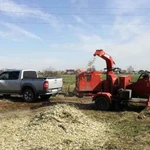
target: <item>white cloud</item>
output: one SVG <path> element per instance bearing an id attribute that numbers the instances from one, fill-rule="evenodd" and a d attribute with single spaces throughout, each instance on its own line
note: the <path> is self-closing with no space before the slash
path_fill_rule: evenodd
<path id="1" fill-rule="evenodd" d="M 88 5 L 88 0 L 71 0 L 72 5 L 78 7 L 78 8 L 83 7 L 87 7 Z"/>
<path id="2" fill-rule="evenodd" d="M 116 40 L 121 41 L 127 40 L 133 38 L 138 35 L 142 33 L 143 31 L 143 27 L 137 24 L 141 24 L 141 20 L 137 18 L 138 19 L 129 19 L 125 20 L 122 18 L 117 18 L 115 21 L 113 26 L 112 27 L 112 31 L 111 31 L 114 36 L 116 36 Z"/>
<path id="3" fill-rule="evenodd" d="M 28 61 L 31 63 L 23 62 L 19 60 L 12 66 L 15 66 L 21 62 L 22 62 L 22 67 L 28 66 L 32 66 L 34 68 L 38 67 L 43 68 L 49 64 L 56 67 L 60 68 L 60 65 L 65 66 L 72 66 L 77 67 L 84 64 L 85 65 L 87 61 L 87 57 L 85 60 L 83 56 L 88 55 L 91 59 L 96 49 L 101 49 L 101 48 L 113 57 L 118 67 L 125 69 L 130 65 L 137 69 L 145 69 L 150 70 L 150 65 L 149 67 L 150 61 L 149 57 L 150 41 L 149 43 L 150 37 L 150 32 L 147 26 L 140 26 L 137 24 L 144 24 L 146 19 L 150 19 L 147 17 L 144 18 L 139 16 L 134 17 L 122 16 L 125 14 L 131 14 L 136 13 L 137 9 L 136 8 L 146 7 L 150 5 L 146 4 L 150 1 L 146 0 L 142 0 L 133 1 L 129 0 L 123 1 L 117 0 L 113 0 L 108 2 L 107 8 L 121 8 L 119 9 L 108 9 L 108 14 L 122 14 L 119 16 L 117 15 L 112 17 L 111 20 L 113 24 L 108 30 L 100 28 L 95 27 L 87 28 L 87 24 L 85 24 L 83 18 L 78 15 L 74 16 L 74 19 L 79 23 L 84 23 L 85 27 L 79 26 L 75 26 L 72 24 L 64 26 L 67 27 L 67 31 L 72 31 L 71 37 L 69 37 L 71 42 L 65 42 L 60 44 L 58 39 L 55 44 L 54 41 L 50 46 L 50 51 L 61 52 L 68 51 L 70 54 L 69 58 L 75 56 L 71 56 L 71 51 L 81 51 L 81 56 L 83 58 L 83 62 L 74 62 L 66 64 L 67 60 L 63 63 L 59 60 L 54 61 L 50 63 L 48 59 L 46 63 L 42 60 L 34 61 Z M 58 19 L 53 16 L 53 15 L 45 13 L 39 9 L 31 8 L 26 6 L 20 5 L 10 0 L 3 0 L 4 4 L 2 9 L 1 7 L 0 10 L 7 11 L 4 13 L 11 16 L 20 17 L 33 17 L 41 19 L 49 23 L 49 22 L 55 26 L 58 22 Z M 15 25 L 5 24 L 11 31 L 11 32 L 0 31 L 0 37 L 16 36 L 15 31 L 19 34 L 23 35 L 27 37 L 36 39 L 41 40 L 41 38 Z M 87 0 L 79 1 L 81 0 L 72 0 L 72 7 L 77 6 L 81 11 L 81 7 L 87 7 L 88 3 Z M 105 67 L 105 63 L 102 59 L 97 59 L 96 63 L 96 67 L 101 69 Z M 97 35 L 96 29 L 100 31 L 98 33 L 102 32 L 105 37 Z M 11 10 L 5 5 L 13 6 Z M 12 11 L 17 11 L 22 13 L 12 13 Z M 74 40 L 70 39 L 73 37 Z M 9 63 L 5 62 L 7 65 Z M 92 29 L 92 31 L 88 30 Z M 42 66 L 41 62 L 43 62 Z"/>
<path id="4" fill-rule="evenodd" d="M 112 43 L 106 43 L 105 51 L 109 51 L 116 61 L 117 65 L 126 69 L 129 65 L 133 65 L 137 70 L 140 69 L 150 70 L 150 60 L 148 55 L 150 47 L 150 42 L 149 44 L 150 36 L 150 31 L 148 27 L 150 27 L 144 25 L 147 21 L 145 20 L 150 19 L 145 15 L 144 17 L 140 16 L 131 16 L 138 13 L 141 14 L 139 7 L 140 8 L 144 8 L 148 6 L 149 2 L 148 0 L 142 0 L 144 1 L 139 0 L 135 1 L 128 0 L 124 1 L 114 0 L 108 4 L 108 7 L 118 8 L 120 9 L 113 9 L 108 13 L 119 14 L 121 15 L 119 16 L 115 16 L 115 17 L 111 32 Z M 132 15 L 130 16 L 123 16 L 127 14 Z"/>
<path id="5" fill-rule="evenodd" d="M 141 69 L 150 70 L 150 61 L 148 53 L 149 53 L 150 47 L 150 42 L 149 44 L 150 36 L 150 32 L 145 33 L 145 32 L 135 37 L 131 40 L 127 42 L 123 43 L 119 41 L 115 43 L 114 41 L 110 42 L 107 40 L 99 36 L 95 35 L 87 35 L 81 34 L 75 35 L 78 37 L 78 41 L 75 43 L 69 44 L 71 43 L 57 44 L 56 44 L 50 48 L 54 50 L 54 51 L 69 51 L 70 55 L 72 51 L 78 51 L 85 52 L 85 55 L 89 55 L 89 58 L 91 58 L 91 60 L 96 49 L 104 49 L 105 52 L 112 56 L 115 62 L 117 67 L 121 67 L 123 69 L 127 69 L 127 67 L 131 65 L 137 70 Z M 95 65 L 98 70 L 103 69 L 105 66 L 105 61 L 99 58 L 96 59 Z M 78 65 L 84 67 L 84 66 L 88 60 L 86 59 L 84 60 L 81 65 L 77 64 L 77 62 L 76 61 L 76 65 L 72 64 L 72 66 L 74 66 L 78 67 Z M 79 56 L 83 58 L 85 57 L 83 56 Z M 60 49 L 61 46 L 61 50 Z"/>
<path id="6" fill-rule="evenodd" d="M 34 8 L 24 5 L 20 5 L 11 0 L 0 0 L 1 5 L 0 6 L 0 11 L 1 11 L 5 14 L 11 16 L 20 17 L 24 18 L 25 17 L 32 17 L 41 19 L 47 22 L 48 23 L 49 23 L 53 26 L 58 26 L 58 20 L 54 15 L 46 13 L 36 8 Z"/>
<path id="7" fill-rule="evenodd" d="M 86 51 L 90 52 L 96 49 L 97 49 L 101 48 L 105 46 L 105 42 L 104 41 L 100 36 L 95 35 L 91 35 L 85 34 L 87 35 L 81 34 L 76 34 L 76 38 L 79 40 L 75 43 L 67 43 L 59 44 L 55 43 L 57 44 L 52 44 L 50 45 L 50 49 L 52 49 L 54 51 L 71 51 L 69 52 L 74 51 L 83 51 L 81 52 L 85 51 L 88 52 Z M 61 50 L 60 48 L 61 46 Z"/>
<path id="8" fill-rule="evenodd" d="M 131 12 L 135 12 L 136 10 L 140 10 L 140 8 L 147 8 L 148 3 L 149 5 L 149 0 L 135 0 L 137 1 L 131 0 L 127 0 L 123 1 L 119 0 L 112 0 L 107 2 L 108 8 L 118 8 L 116 9 L 115 9 L 110 10 L 114 13 L 118 12 L 116 13 L 119 14 L 123 14 Z"/>
<path id="9" fill-rule="evenodd" d="M 83 19 L 80 19 L 82 18 L 76 15 L 72 16 L 74 17 L 77 23 L 79 23 L 84 24 L 84 23 Z"/>
<path id="10" fill-rule="evenodd" d="M 131 40 L 133 39 L 140 34 L 147 31 L 148 28 L 145 25 L 144 27 L 141 25 L 144 25 L 146 20 L 149 18 L 147 16 L 143 17 L 139 15 L 135 16 L 133 15 L 140 14 L 141 14 L 141 10 L 144 10 L 138 8 L 146 7 L 148 7 L 147 6 L 149 2 L 148 0 L 142 0 L 144 1 L 138 0 L 136 2 L 134 1 L 128 0 L 124 1 L 116 0 L 114 0 L 109 3 L 108 2 L 108 7 L 118 8 L 116 9 L 112 9 L 108 10 L 111 12 L 108 12 L 114 14 L 118 14 L 120 15 L 116 15 L 114 21 L 112 28 L 112 31 L 111 31 L 114 36 L 116 36 L 116 40 L 120 41 L 129 40 L 129 39 Z"/>
<path id="11" fill-rule="evenodd" d="M 0 31 L 0 37 L 4 38 L 10 36 L 10 33 L 4 32 L 5 31 Z"/>
<path id="12" fill-rule="evenodd" d="M 23 35 L 29 38 L 36 39 L 42 41 L 42 39 L 38 36 L 20 27 L 14 24 L 9 23 L 5 22 L 2 22 L 4 23 L 0 23 L 9 29 L 9 31 L 0 31 L 0 36 L 4 38 L 12 38 L 14 40 L 15 38 L 16 40 L 19 35 Z"/>

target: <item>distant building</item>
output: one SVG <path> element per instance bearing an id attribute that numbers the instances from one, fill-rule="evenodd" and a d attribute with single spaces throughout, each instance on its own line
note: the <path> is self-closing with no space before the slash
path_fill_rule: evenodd
<path id="1" fill-rule="evenodd" d="M 66 74 L 75 74 L 76 71 L 73 69 L 67 69 L 66 72 Z"/>

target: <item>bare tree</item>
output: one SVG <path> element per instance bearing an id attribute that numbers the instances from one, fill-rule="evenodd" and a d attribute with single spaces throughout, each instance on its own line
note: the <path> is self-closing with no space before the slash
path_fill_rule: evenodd
<path id="1" fill-rule="evenodd" d="M 46 77 L 59 76 L 58 71 L 57 72 L 54 68 L 50 67 L 46 69 L 39 73 L 41 77 Z"/>

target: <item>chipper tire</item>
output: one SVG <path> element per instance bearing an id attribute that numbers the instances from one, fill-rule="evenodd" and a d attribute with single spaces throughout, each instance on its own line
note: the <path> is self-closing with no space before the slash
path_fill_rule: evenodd
<path id="1" fill-rule="evenodd" d="M 23 99 L 24 101 L 29 103 L 34 101 L 36 96 L 35 95 L 32 89 L 28 88 L 24 90 L 23 93 Z"/>
<path id="2" fill-rule="evenodd" d="M 101 96 L 102 97 L 97 97 L 95 100 L 95 104 L 98 110 L 106 111 L 109 110 L 111 105 L 110 100 L 105 97 Z"/>

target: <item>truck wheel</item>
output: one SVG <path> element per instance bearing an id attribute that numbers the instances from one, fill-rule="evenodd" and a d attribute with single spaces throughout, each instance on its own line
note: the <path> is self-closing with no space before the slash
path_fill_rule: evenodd
<path id="1" fill-rule="evenodd" d="M 48 99 L 52 96 L 50 95 L 41 95 L 41 97 L 40 95 L 41 99 L 46 100 L 50 100 Z"/>
<path id="2" fill-rule="evenodd" d="M 25 102 L 33 102 L 35 99 L 35 95 L 33 91 L 34 90 L 29 89 L 25 89 L 23 92 L 23 98 Z"/>
<path id="3" fill-rule="evenodd" d="M 95 104 L 98 110 L 106 111 L 109 110 L 110 106 L 110 102 L 107 98 L 100 96 L 102 97 L 97 97 L 95 101 Z"/>

